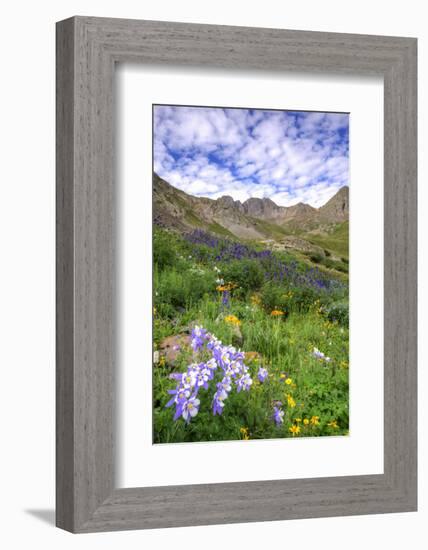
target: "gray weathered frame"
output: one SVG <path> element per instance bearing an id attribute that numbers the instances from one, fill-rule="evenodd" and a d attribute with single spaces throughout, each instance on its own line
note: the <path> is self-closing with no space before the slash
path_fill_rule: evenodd
<path id="1" fill-rule="evenodd" d="M 57 23 L 57 457 L 57 526 L 73 532 L 84 532 L 289 519 L 296 518 L 413 511 L 417 508 L 416 345 L 416 242 L 417 86 L 416 39 L 410 38 L 341 34 L 99 18 L 76 17 Z M 153 63 L 274 71 L 333 71 L 338 73 L 383 75 L 384 81 L 384 224 L 385 277 L 384 316 L 385 351 L 384 374 L 384 474 L 375 475 L 184 486 L 115 489 L 114 482 L 114 386 L 115 342 L 114 309 L 115 269 L 114 262 L 115 224 L 113 88 L 115 62 Z"/>

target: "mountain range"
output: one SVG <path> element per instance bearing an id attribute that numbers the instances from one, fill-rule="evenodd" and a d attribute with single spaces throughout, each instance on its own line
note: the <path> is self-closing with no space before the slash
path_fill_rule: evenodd
<path id="1" fill-rule="evenodd" d="M 182 232 L 189 232 L 199 227 L 215 234 L 243 239 L 266 240 L 280 241 L 291 235 L 311 234 L 318 235 L 327 234 L 340 224 L 348 221 L 349 213 L 349 187 L 343 186 L 323 207 L 315 208 L 302 202 L 288 207 L 280 206 L 270 199 L 254 197 L 242 202 L 226 195 L 216 199 L 192 196 L 176 188 L 154 173 L 153 178 L 153 220 L 156 225 Z"/>

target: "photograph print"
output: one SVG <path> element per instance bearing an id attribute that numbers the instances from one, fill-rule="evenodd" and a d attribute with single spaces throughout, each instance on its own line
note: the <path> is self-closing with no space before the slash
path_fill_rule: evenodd
<path id="1" fill-rule="evenodd" d="M 337 436 L 349 435 L 349 113 L 197 106 L 153 105 L 153 444 Z"/>

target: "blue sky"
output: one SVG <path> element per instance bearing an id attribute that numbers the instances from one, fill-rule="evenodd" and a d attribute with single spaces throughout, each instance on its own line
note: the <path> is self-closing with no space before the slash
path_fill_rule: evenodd
<path id="1" fill-rule="evenodd" d="M 279 205 L 288 206 L 301 202 L 319 207 L 335 194 L 340 187 L 349 184 L 349 114 L 261 110 L 257 109 L 236 109 L 170 106 L 154 106 L 154 170 L 163 178 L 176 187 L 190 194 L 214 199 L 224 195 L 230 195 L 236 200 L 244 201 L 251 197 L 270 198 Z"/>

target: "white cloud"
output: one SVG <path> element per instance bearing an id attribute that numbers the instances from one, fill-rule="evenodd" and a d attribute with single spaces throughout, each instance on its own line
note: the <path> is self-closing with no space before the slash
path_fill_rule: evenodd
<path id="1" fill-rule="evenodd" d="M 280 205 L 290 205 L 301 201 L 316 206 L 322 205 L 342 186 L 348 184 L 348 115 L 331 113 L 313 113 L 211 108 L 154 106 L 154 170 L 173 185 L 191 194 L 216 198 L 226 194 L 242 201 L 250 197 L 269 197 Z"/>

